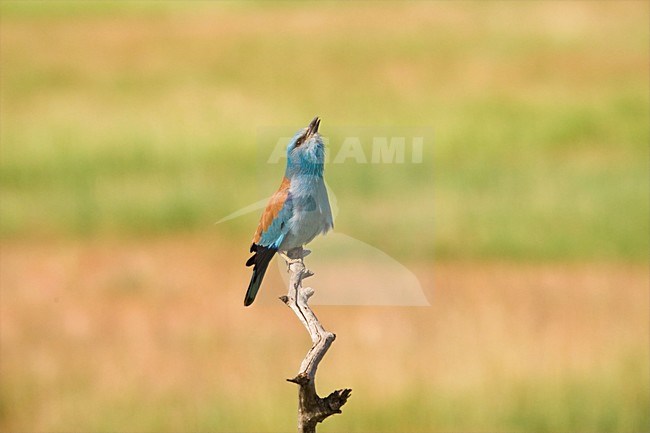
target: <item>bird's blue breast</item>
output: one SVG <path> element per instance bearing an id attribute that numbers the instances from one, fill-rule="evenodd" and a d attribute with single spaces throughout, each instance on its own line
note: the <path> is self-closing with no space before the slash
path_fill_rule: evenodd
<path id="1" fill-rule="evenodd" d="M 293 177 L 290 189 L 290 195 L 292 199 L 292 215 L 289 221 L 288 231 L 281 245 L 281 249 L 291 249 L 306 244 L 319 234 L 324 233 L 332 228 L 332 218 L 326 189 L 322 177 L 300 174 Z"/>

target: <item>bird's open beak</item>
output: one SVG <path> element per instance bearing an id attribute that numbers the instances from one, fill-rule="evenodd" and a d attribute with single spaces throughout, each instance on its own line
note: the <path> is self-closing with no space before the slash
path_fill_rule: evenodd
<path id="1" fill-rule="evenodd" d="M 320 124 L 320 120 L 318 116 L 316 116 L 310 123 L 307 129 L 307 136 L 310 136 L 318 132 L 318 129 Z"/>

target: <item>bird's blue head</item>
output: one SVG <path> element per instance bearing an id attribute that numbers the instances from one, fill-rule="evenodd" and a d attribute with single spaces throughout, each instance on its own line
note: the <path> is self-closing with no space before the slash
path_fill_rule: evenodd
<path id="1" fill-rule="evenodd" d="M 320 121 L 319 117 L 315 117 L 306 128 L 302 129 L 296 133 L 289 143 L 287 149 L 287 159 L 286 176 L 290 177 L 297 174 L 310 175 L 321 177 L 323 176 L 324 160 L 325 153 L 324 144 L 321 136 L 318 132 Z"/>

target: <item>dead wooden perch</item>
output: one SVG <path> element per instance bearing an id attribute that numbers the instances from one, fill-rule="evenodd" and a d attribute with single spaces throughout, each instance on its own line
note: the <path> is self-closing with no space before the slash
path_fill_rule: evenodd
<path id="1" fill-rule="evenodd" d="M 315 377 L 318 365 L 323 358 L 336 336 L 332 333 L 325 330 L 309 306 L 308 301 L 315 291 L 309 287 L 302 287 L 302 280 L 313 275 L 305 266 L 303 260 L 310 252 L 301 248 L 289 251 L 287 255 L 281 254 L 287 263 L 290 277 L 288 295 L 279 298 L 291 308 L 310 334 L 313 344 L 301 364 L 299 374 L 295 377 L 287 380 L 299 385 L 298 433 L 315 433 L 317 423 L 321 422 L 331 415 L 341 413 L 341 409 L 351 394 L 351 389 L 343 389 L 334 391 L 325 398 L 318 397 L 315 387 Z"/>

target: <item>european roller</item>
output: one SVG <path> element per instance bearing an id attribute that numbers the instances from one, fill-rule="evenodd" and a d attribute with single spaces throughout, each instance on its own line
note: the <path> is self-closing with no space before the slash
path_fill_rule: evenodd
<path id="1" fill-rule="evenodd" d="M 250 248 L 253 256 L 246 262 L 246 266 L 253 266 L 253 273 L 245 296 L 244 305 L 248 306 L 254 301 L 268 266 L 276 252 L 282 253 L 303 246 L 320 234 L 324 234 L 334 226 L 328 196 L 323 177 L 324 167 L 324 143 L 318 131 L 320 119 L 316 116 L 308 126 L 297 132 L 290 141 L 287 147 L 287 162 L 284 177 L 277 192 L 272 196 L 262 215 Z"/>

